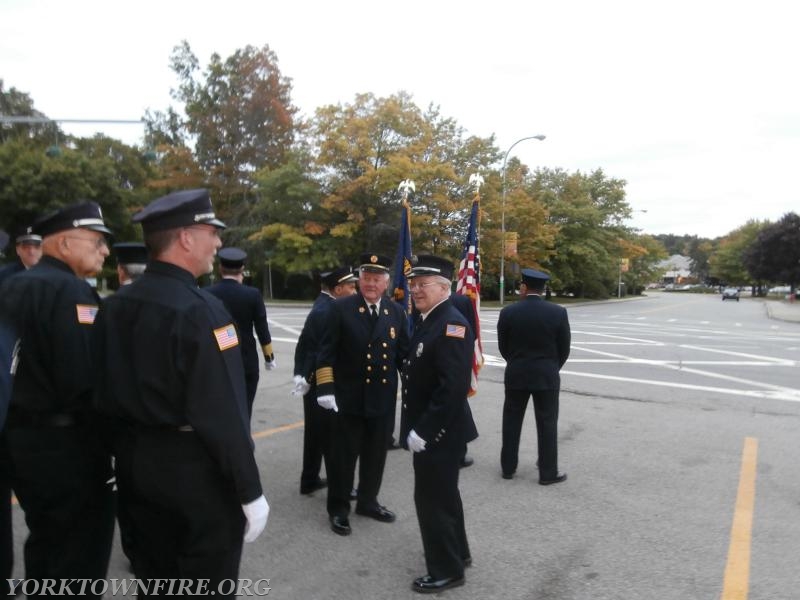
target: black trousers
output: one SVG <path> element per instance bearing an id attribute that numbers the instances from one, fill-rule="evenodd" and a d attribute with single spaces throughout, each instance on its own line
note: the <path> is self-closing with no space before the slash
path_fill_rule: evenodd
<path id="1" fill-rule="evenodd" d="M 377 498 L 381 485 L 387 452 L 386 435 L 386 415 L 368 418 L 360 416 L 334 413 L 331 416 L 331 455 L 329 459 L 327 510 L 330 516 L 347 516 L 350 511 L 350 493 L 353 488 L 355 468 L 357 460 L 359 465 L 358 506 L 366 509 L 375 508 L 378 504 Z"/>
<path id="2" fill-rule="evenodd" d="M 538 453 L 538 460 L 540 479 L 550 479 L 555 478 L 557 471 L 557 425 L 559 409 L 559 390 L 515 390 L 506 388 L 503 412 L 502 435 L 501 466 L 504 473 L 513 473 L 517 470 L 519 447 L 522 427 L 528 400 L 532 396 L 537 431 Z"/>
<path id="3" fill-rule="evenodd" d="M 121 502 L 128 517 L 132 542 L 134 572 L 139 579 L 167 578 L 197 580 L 208 579 L 208 590 L 217 590 L 222 580 L 238 578 L 244 531 L 245 517 L 231 481 L 226 480 L 194 433 L 163 430 L 136 430 L 127 432 L 125 441 L 118 445 L 117 476 Z M 234 597 L 235 593 L 221 594 L 217 591 L 216 597 Z"/>
<path id="4" fill-rule="evenodd" d="M 303 455 L 303 464 L 301 476 L 301 486 L 314 484 L 320 477 L 321 467 L 324 459 L 326 467 L 326 472 L 330 473 L 329 459 L 330 431 L 331 412 L 319 406 L 316 399 L 316 390 L 313 386 L 303 398 L 304 420 Z"/>
<path id="5" fill-rule="evenodd" d="M 7 437 L 12 466 L 12 484 L 24 513 L 29 535 L 24 545 L 25 579 L 102 579 L 106 576 L 114 527 L 114 495 L 108 482 L 112 475 L 110 454 L 106 451 L 94 426 L 83 424 L 62 427 L 44 426 L 40 427 L 16 426 L 10 418 L 7 428 Z"/>
<path id="6" fill-rule="evenodd" d="M 246 395 L 247 401 L 248 416 L 252 419 L 253 406 L 259 379 L 259 370 L 245 372 Z"/>
<path id="7" fill-rule="evenodd" d="M 0 434 L 0 576 L 3 580 L 0 584 L 0 595 L 7 595 L 10 590 L 7 580 L 12 578 L 14 558 L 13 551 L 13 539 L 11 495 L 11 464 L 7 446 L 5 433 Z"/>
<path id="8" fill-rule="evenodd" d="M 461 578 L 464 572 L 464 559 L 471 557 L 465 529 L 463 507 L 458 487 L 459 467 L 463 449 L 463 440 L 444 440 L 444 446 L 438 445 L 432 449 L 413 454 L 413 462 L 415 479 L 414 498 L 428 572 L 434 579 Z"/>

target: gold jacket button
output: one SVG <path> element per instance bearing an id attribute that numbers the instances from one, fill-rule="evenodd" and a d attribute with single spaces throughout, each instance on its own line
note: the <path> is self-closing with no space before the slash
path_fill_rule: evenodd
<path id="1" fill-rule="evenodd" d="M 367 366 L 367 371 L 372 371 L 372 366 Z"/>
<path id="2" fill-rule="evenodd" d="M 386 384 L 387 382 L 387 380 L 386 379 L 382 379 L 382 383 Z"/>
<path id="3" fill-rule="evenodd" d="M 368 360 L 372 358 L 371 356 L 372 355 L 368 353 L 366 356 L 366 357 Z"/>
<path id="4" fill-rule="evenodd" d="M 366 378 L 366 383 L 371 383 L 371 382 L 370 378 Z"/>

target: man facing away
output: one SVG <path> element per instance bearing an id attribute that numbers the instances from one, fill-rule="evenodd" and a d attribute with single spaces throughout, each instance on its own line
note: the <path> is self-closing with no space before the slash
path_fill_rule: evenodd
<path id="1" fill-rule="evenodd" d="M 233 320 L 220 300 L 197 287 L 196 278 L 211 271 L 224 224 L 216 219 L 207 190 L 177 191 L 154 201 L 133 217 L 142 226 L 150 257 L 144 276 L 107 299 L 96 320 L 96 347 L 101 366 L 95 402 L 122 428 L 115 448 L 119 498 L 130 521 L 134 573 L 142 580 L 169 579 L 208 580 L 208 589 L 215 590 L 224 579 L 237 580 L 243 541 L 254 541 L 266 525 L 269 508 L 262 491 L 247 414 L 244 373 L 237 332 Z"/>
<path id="2" fill-rule="evenodd" d="M 148 259 L 147 247 L 143 243 L 137 242 L 121 242 L 114 244 L 112 248 L 117 260 L 117 266 L 116 270 L 119 283 L 120 286 L 130 285 L 144 273 Z"/>
<path id="3" fill-rule="evenodd" d="M 332 418 L 331 456 L 329 460 L 327 508 L 332 532 L 341 535 L 350 535 L 350 494 L 353 487 L 355 463 L 359 462 L 359 481 L 355 513 L 386 523 L 395 521 L 395 514 L 379 503 L 378 498 L 387 452 L 386 435 L 389 410 L 395 406 L 399 370 L 408 347 L 406 314 L 401 306 L 384 295 L 388 287 L 390 259 L 385 256 L 367 253 L 361 256 L 358 294 L 337 300 L 334 304 L 321 346 L 316 374 L 318 405 L 335 412 Z"/>
<path id="4" fill-rule="evenodd" d="M 253 332 L 255 328 L 267 370 L 273 370 L 277 365 L 272 346 L 264 301 L 258 289 L 244 284 L 244 272 L 247 255 L 245 251 L 235 247 L 226 247 L 218 252 L 220 274 L 222 279 L 217 283 L 207 287 L 206 290 L 221 300 L 233 317 L 240 335 L 240 345 L 245 372 L 248 416 L 252 417 L 252 409 L 259 379 L 259 361 Z"/>
<path id="5" fill-rule="evenodd" d="M 537 431 L 539 482 L 543 486 L 566 481 L 567 475 L 558 471 L 557 450 L 557 424 L 559 409 L 560 370 L 569 356 L 571 335 L 567 311 L 563 307 L 545 301 L 542 297 L 549 275 L 533 269 L 522 269 L 521 300 L 502 309 L 498 319 L 497 330 L 499 351 L 506 361 L 505 376 L 505 399 L 503 411 L 501 465 L 503 479 L 512 479 L 517 469 L 519 445 L 523 421 L 528 400 L 532 395 Z"/>
<path id="6" fill-rule="evenodd" d="M 100 207 L 93 202 L 82 202 L 57 211 L 33 223 L 32 233 L 41 236 L 43 256 L 37 265 L 8 279 L 0 289 L 0 315 L 4 332 L 12 329 L 19 341 L 11 366 L 14 378 L 6 429 L 12 472 L 12 486 L 24 512 L 29 532 L 25 545 L 25 579 L 103 579 L 107 570 L 114 524 L 110 455 L 102 443 L 103 434 L 92 406 L 93 384 L 97 365 L 93 363 L 90 347 L 92 326 L 101 300 L 84 279 L 99 273 L 109 252 L 105 235 L 110 233 L 104 223 Z"/>
<path id="7" fill-rule="evenodd" d="M 318 405 L 317 398 L 315 373 L 317 368 L 319 348 L 334 300 L 355 294 L 357 277 L 349 267 L 340 267 L 328 272 L 321 274 L 321 291 L 316 299 L 306 320 L 296 346 L 294 361 L 294 381 L 295 387 L 292 394 L 303 396 L 304 424 L 303 464 L 300 481 L 300 493 L 306 495 L 327 486 L 327 480 L 320 477 L 320 469 L 324 458 L 326 465 L 326 472 L 330 469 L 328 458 L 330 454 L 330 412 Z"/>

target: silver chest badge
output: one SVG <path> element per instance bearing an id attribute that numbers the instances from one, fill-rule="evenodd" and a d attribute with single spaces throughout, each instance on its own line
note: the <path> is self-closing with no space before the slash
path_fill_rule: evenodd
<path id="1" fill-rule="evenodd" d="M 418 345 L 416 352 L 416 357 L 418 357 L 418 358 L 422 355 L 423 351 L 423 344 L 421 341 Z"/>

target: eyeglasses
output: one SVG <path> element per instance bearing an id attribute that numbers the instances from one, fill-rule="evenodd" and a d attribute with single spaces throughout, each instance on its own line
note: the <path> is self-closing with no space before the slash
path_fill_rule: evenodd
<path id="1" fill-rule="evenodd" d="M 216 227 L 209 225 L 197 224 L 199 225 L 190 225 L 183 228 L 186 229 L 193 229 L 207 232 L 208 233 L 217 238 L 220 238 L 220 230 Z"/>
<path id="2" fill-rule="evenodd" d="M 437 282 L 417 283 L 412 282 L 410 283 L 409 284 L 409 289 L 413 291 L 413 290 L 422 289 L 429 286 L 436 285 L 443 285 Z"/>
<path id="3" fill-rule="evenodd" d="M 89 243 L 94 244 L 96 249 L 100 249 L 104 247 L 108 247 L 108 242 L 105 237 L 102 236 L 96 239 L 85 238 L 78 236 L 64 236 L 71 239 L 76 239 L 89 242 Z"/>

